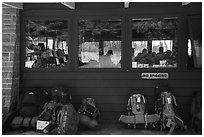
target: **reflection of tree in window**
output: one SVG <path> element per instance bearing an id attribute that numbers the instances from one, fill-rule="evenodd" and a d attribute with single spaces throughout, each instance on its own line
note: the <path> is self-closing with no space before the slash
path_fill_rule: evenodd
<path id="1" fill-rule="evenodd" d="M 81 66 L 81 68 L 115 68 L 120 67 L 121 53 L 121 20 L 117 20 L 111 19 L 113 20 L 80 20 L 78 24 L 79 26 L 79 40 L 78 38 L 79 46 L 79 56 L 78 54 L 79 62 L 79 66 Z M 106 53 L 110 50 L 114 51 L 113 52 L 113 54 L 109 57 L 111 57 L 111 61 L 114 66 L 110 66 L 106 65 L 106 66 L 101 65 L 100 58 L 102 58 L 108 54 Z"/>
<path id="2" fill-rule="evenodd" d="M 176 48 L 177 42 L 177 27 L 178 23 L 177 18 L 172 17 L 174 18 L 153 18 L 133 19 L 132 22 L 133 23 L 132 30 L 132 46 L 133 50 L 132 65 L 133 68 L 142 67 L 140 68 L 149 67 L 153 68 L 158 67 L 176 67 L 177 65 L 177 53 L 175 53 L 175 51 L 177 52 Z M 143 49 L 147 49 L 148 54 L 144 56 L 142 52 Z M 140 44 L 136 44 L 136 42 L 146 42 L 146 43 L 145 47 Z M 163 54 L 159 53 L 159 49 L 162 47 L 163 49 Z"/>
<path id="3" fill-rule="evenodd" d="M 29 20 L 26 24 L 26 43 L 27 41 L 26 50 L 26 56 L 27 58 L 26 63 L 26 67 L 31 68 L 35 67 L 38 68 L 56 68 L 63 67 L 68 60 L 68 48 L 66 42 L 68 32 L 67 31 L 67 21 L 38 21 Z"/>

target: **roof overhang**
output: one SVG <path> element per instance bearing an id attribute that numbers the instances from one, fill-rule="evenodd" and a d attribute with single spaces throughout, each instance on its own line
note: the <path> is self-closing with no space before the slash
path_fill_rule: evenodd
<path id="1" fill-rule="evenodd" d="M 124 2 L 124 8 L 129 8 L 129 2 Z"/>
<path id="2" fill-rule="evenodd" d="M 11 2 L 13 3 L 9 2 L 3 2 L 2 4 L 12 8 L 19 9 L 23 9 L 23 3 L 19 3 Z"/>
<path id="3" fill-rule="evenodd" d="M 187 5 L 191 3 L 189 2 L 182 2 L 182 6 L 186 6 Z"/>
<path id="4" fill-rule="evenodd" d="M 61 4 L 71 9 L 75 9 L 75 2 L 61 2 Z"/>

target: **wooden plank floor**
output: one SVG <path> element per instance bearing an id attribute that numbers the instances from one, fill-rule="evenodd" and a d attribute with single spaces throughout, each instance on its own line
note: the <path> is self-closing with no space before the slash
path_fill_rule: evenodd
<path id="1" fill-rule="evenodd" d="M 104 123 L 100 125 L 100 127 L 96 130 L 78 130 L 77 136 L 78 135 L 167 135 L 167 132 L 169 131 L 160 131 L 156 129 L 148 128 L 146 129 L 139 127 L 139 129 L 134 129 L 126 128 L 126 126 L 120 123 Z M 7 132 L 6 135 L 41 135 L 42 133 L 37 132 L 34 130 L 28 130 L 24 132 L 20 132 L 20 130 L 12 130 L 14 131 Z M 174 130 L 173 135 L 198 135 L 198 133 L 196 133 L 193 131 L 188 130 L 186 131 L 178 130 Z"/>

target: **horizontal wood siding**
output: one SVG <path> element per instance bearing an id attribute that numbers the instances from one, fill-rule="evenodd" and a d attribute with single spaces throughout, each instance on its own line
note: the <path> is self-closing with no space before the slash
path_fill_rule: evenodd
<path id="1" fill-rule="evenodd" d="M 154 89 L 156 85 L 161 83 L 168 84 L 172 91 L 175 95 L 177 100 L 178 105 L 177 110 L 178 115 L 182 117 L 186 121 L 190 121 L 190 106 L 193 94 L 194 91 L 202 89 L 202 80 L 201 71 L 186 71 L 181 72 L 169 72 L 169 80 L 142 80 L 139 72 L 116 72 L 112 73 L 98 72 L 89 73 L 85 72 L 73 73 L 68 73 L 62 72 L 58 73 L 54 72 L 45 73 L 23 73 L 21 85 L 22 91 L 26 90 L 27 91 L 37 88 L 42 88 L 49 89 L 56 86 L 63 86 L 67 88 L 67 92 L 71 94 L 73 99 L 72 102 L 75 106 L 77 110 L 80 105 L 81 99 L 87 97 L 92 97 L 96 99 L 98 106 L 101 112 L 101 120 L 110 121 L 117 121 L 121 114 L 126 114 L 126 109 L 127 101 L 132 90 L 133 89 L 137 90 L 142 89 L 141 93 L 145 95 L 149 114 L 154 113 Z"/>
<path id="2" fill-rule="evenodd" d="M 65 70 L 35 70 L 33 69 L 29 70 L 24 68 L 25 55 L 21 54 L 21 83 L 20 81 L 21 92 L 28 91 L 34 88 L 44 88 L 48 89 L 57 86 L 62 86 L 66 87 L 68 92 L 73 96 L 73 103 L 77 110 L 80 105 L 81 99 L 87 97 L 92 97 L 96 99 L 99 108 L 101 112 L 101 120 L 108 121 L 117 121 L 121 114 L 126 114 L 126 109 L 127 101 L 132 89 L 143 89 L 142 93 L 145 95 L 149 114 L 154 113 L 154 90 L 156 85 L 161 83 L 168 84 L 172 91 L 176 97 L 178 106 L 177 109 L 177 114 L 186 122 L 190 122 L 190 106 L 194 90 L 202 90 L 202 70 L 186 70 L 187 50 L 187 19 L 188 15 L 202 15 L 202 3 L 191 3 L 186 6 L 182 6 L 181 2 L 177 3 L 130 3 L 130 7 L 126 9 L 123 6 L 123 2 L 119 3 L 109 3 L 107 7 L 105 3 L 76 3 L 76 9 L 72 10 L 60 4 L 50 4 L 40 3 L 36 4 L 30 3 L 24 4 L 24 8 L 21 14 L 23 24 L 26 19 L 62 19 L 68 20 L 71 25 L 70 32 L 70 42 L 69 40 L 70 48 L 70 67 Z M 179 52 L 178 61 L 178 69 L 131 69 L 131 57 L 130 53 L 132 52 L 131 41 L 131 18 L 156 17 L 167 17 L 177 16 L 181 19 L 179 28 L 181 32 L 178 37 L 178 47 Z M 124 32 L 122 42 L 122 57 L 123 55 L 122 64 L 122 69 L 87 69 L 81 70 L 77 69 L 77 51 L 78 53 L 77 44 L 77 20 L 81 18 L 91 18 L 89 17 L 110 18 L 115 17 L 123 18 L 123 24 L 122 31 Z M 169 78 L 166 80 L 141 80 L 141 73 L 149 73 L 147 72 L 156 73 L 164 72 L 169 74 Z M 24 47 L 25 39 L 22 32 L 22 43 L 21 53 L 26 53 L 25 52 Z M 25 30 L 23 25 L 22 28 L 23 33 Z"/>

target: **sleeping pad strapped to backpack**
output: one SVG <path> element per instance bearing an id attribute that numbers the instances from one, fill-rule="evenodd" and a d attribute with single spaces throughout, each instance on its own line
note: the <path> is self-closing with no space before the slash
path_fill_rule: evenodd
<path id="1" fill-rule="evenodd" d="M 143 116 L 144 121 L 145 125 L 145 129 L 147 125 L 146 108 L 146 102 L 144 96 L 145 95 L 139 94 L 132 94 L 128 101 L 127 109 L 128 113 L 128 115 L 132 115 L 135 116 L 136 120 L 135 118 L 135 122 L 134 127 L 136 127 L 137 116 Z M 140 119 L 142 118 L 137 117 Z"/>
<path id="2" fill-rule="evenodd" d="M 97 107 L 96 108 L 96 104 L 95 99 L 91 98 L 85 98 L 83 99 L 82 100 L 82 104 L 78 111 L 78 112 L 80 115 L 80 124 L 82 127 L 83 128 L 96 129 L 98 126 L 98 122 L 100 114 L 100 113 Z"/>
<path id="3" fill-rule="evenodd" d="M 141 94 L 134 94 L 129 98 L 128 102 L 127 109 L 129 115 L 138 115 L 143 114 L 141 115 L 145 114 L 146 110 L 145 102 L 146 104 L 144 96 Z"/>
<path id="4" fill-rule="evenodd" d="M 19 103 L 17 109 L 17 114 L 12 121 L 11 126 L 13 128 L 23 128 L 21 127 L 27 128 L 31 127 L 35 128 L 36 127 L 37 117 L 42 110 L 43 106 L 44 103 L 48 100 L 48 96 L 46 91 L 38 90 L 33 90 L 35 91 L 26 92 L 21 95 Z"/>
<path id="5" fill-rule="evenodd" d="M 159 121 L 160 118 L 159 115 L 155 114 L 151 115 L 147 115 L 146 103 L 144 95 L 140 94 L 132 94 L 128 100 L 127 109 L 128 115 L 121 115 L 119 119 L 119 121 L 120 121 L 126 124 L 131 125 L 133 124 L 135 129 L 136 127 L 136 125 L 139 124 L 145 124 L 145 128 L 147 127 L 147 123 L 153 123 Z"/>

